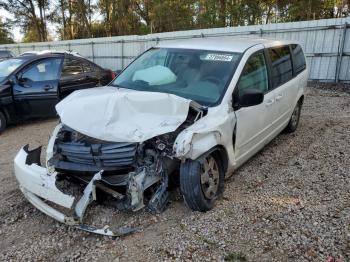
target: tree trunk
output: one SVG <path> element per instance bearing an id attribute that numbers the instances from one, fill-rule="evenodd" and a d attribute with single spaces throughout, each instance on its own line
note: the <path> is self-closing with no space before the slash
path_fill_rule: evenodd
<path id="1" fill-rule="evenodd" d="M 225 27 L 226 25 L 226 0 L 220 0 L 220 4 L 219 19 L 219 26 Z"/>
<path id="2" fill-rule="evenodd" d="M 91 38 L 91 28 L 88 20 L 87 13 L 87 7 L 84 0 L 79 0 L 78 3 L 80 15 L 82 19 L 83 24 L 85 27 L 87 33 L 87 37 L 90 38 Z"/>
<path id="3" fill-rule="evenodd" d="M 62 39 L 62 40 L 66 40 L 66 29 L 67 31 L 66 24 L 65 11 L 64 0 L 60 0 L 60 5 L 62 20 L 63 24 Z"/>
<path id="4" fill-rule="evenodd" d="M 270 20 L 272 8 L 271 4 L 268 8 L 268 10 L 266 16 L 266 24 L 268 24 Z"/>
<path id="5" fill-rule="evenodd" d="M 44 0 L 38 0 L 38 6 L 40 17 L 40 28 L 42 41 L 46 41 L 47 40 L 46 27 L 45 21 L 44 12 L 45 5 Z"/>
<path id="6" fill-rule="evenodd" d="M 35 8 L 34 4 L 32 0 L 30 0 L 29 3 L 30 7 L 29 9 L 32 16 L 32 21 L 35 26 L 35 28 L 37 32 L 38 38 L 39 36 L 39 41 L 43 41 L 43 37 L 41 29 L 40 24 L 36 15 Z"/>
<path id="7" fill-rule="evenodd" d="M 68 17 L 69 27 L 70 39 L 74 39 L 74 25 L 72 23 L 72 17 L 73 13 L 72 6 L 72 0 L 68 0 L 68 4 L 69 18 Z"/>

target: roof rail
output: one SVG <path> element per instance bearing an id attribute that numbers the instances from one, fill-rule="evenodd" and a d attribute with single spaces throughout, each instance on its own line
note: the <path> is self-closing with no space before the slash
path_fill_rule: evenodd
<path id="1" fill-rule="evenodd" d="M 32 50 L 34 51 L 28 51 L 21 54 L 19 56 L 39 55 L 52 54 L 64 54 L 71 55 L 75 56 L 82 57 L 78 52 L 62 50 L 44 50 L 38 51 Z"/>

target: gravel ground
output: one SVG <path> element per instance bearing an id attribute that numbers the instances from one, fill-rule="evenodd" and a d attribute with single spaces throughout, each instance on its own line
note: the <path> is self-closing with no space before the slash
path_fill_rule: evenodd
<path id="1" fill-rule="evenodd" d="M 169 207 L 163 214 L 154 216 L 142 211 L 135 213 L 120 212 L 109 206 L 103 205 L 93 205 L 89 210 L 88 221 L 95 215 L 97 224 L 128 225 L 141 227 L 141 231 L 124 237 L 115 239 L 91 234 L 60 224 L 38 211 L 26 201 L 19 190 L 13 174 L 13 158 L 21 146 L 27 143 L 34 146 L 47 143 L 48 136 L 58 120 L 41 121 L 18 125 L 10 128 L 0 136 L 0 261 L 35 260 L 81 261 L 88 260 L 111 261 L 156 261 L 160 260 L 199 261 L 325 261 L 330 254 L 350 262 L 350 94 L 336 89 L 323 89 L 311 88 L 307 91 L 299 129 L 293 134 L 281 134 L 264 149 L 241 168 L 227 181 L 224 196 L 210 212 L 204 213 L 192 212 L 185 206 L 177 193 L 173 193 L 173 199 Z"/>

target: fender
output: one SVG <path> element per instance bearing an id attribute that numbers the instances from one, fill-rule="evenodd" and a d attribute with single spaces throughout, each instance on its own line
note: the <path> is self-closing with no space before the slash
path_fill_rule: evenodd
<path id="1" fill-rule="evenodd" d="M 207 152 L 212 148 L 221 144 L 222 134 L 218 131 L 213 131 L 202 133 L 194 133 L 190 131 L 182 133 L 178 137 L 174 145 L 175 156 L 180 159 L 190 158 L 190 159 L 194 160 L 203 155 L 203 152 Z"/>

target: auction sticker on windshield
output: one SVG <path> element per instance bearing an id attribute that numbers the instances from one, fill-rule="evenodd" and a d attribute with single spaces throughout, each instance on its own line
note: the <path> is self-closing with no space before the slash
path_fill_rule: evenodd
<path id="1" fill-rule="evenodd" d="M 233 57 L 233 55 L 223 54 L 207 54 L 204 59 L 204 60 L 215 61 L 223 61 L 228 62 L 232 61 Z"/>

